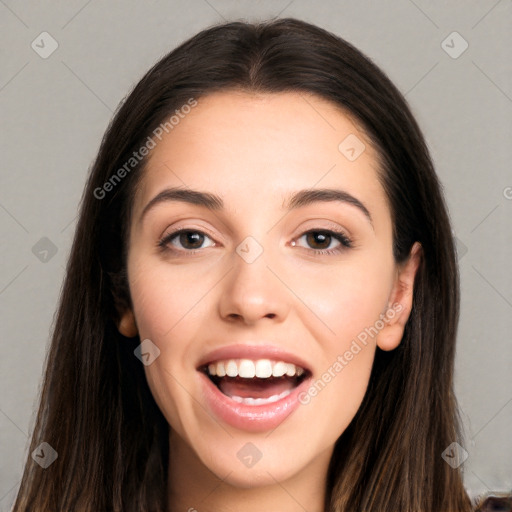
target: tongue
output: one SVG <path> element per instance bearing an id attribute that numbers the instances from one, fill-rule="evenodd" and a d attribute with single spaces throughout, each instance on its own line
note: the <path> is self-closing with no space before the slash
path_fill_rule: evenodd
<path id="1" fill-rule="evenodd" d="M 229 377 L 224 377 L 220 379 L 218 386 L 220 390 L 227 396 L 238 396 L 242 398 L 269 398 L 274 395 L 278 395 L 285 391 L 295 388 L 295 379 L 285 377 L 275 378 L 264 378 L 266 379 L 254 378 L 253 379 L 237 377 L 233 378 Z"/>

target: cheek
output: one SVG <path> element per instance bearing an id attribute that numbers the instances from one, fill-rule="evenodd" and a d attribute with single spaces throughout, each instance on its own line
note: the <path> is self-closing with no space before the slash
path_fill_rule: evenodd
<path id="1" fill-rule="evenodd" d="M 309 288 L 307 305 L 322 319 L 323 327 L 314 321 L 309 323 L 310 329 L 322 345 L 323 359 L 322 373 L 317 375 L 308 395 L 304 397 L 305 402 L 310 401 L 318 415 L 324 418 L 322 435 L 327 439 L 340 435 L 352 420 L 360 406 L 366 392 L 373 363 L 376 346 L 376 336 L 382 325 L 381 315 L 384 311 L 391 288 L 391 272 L 376 261 L 364 260 L 355 264 L 340 266 L 324 281 L 308 279 L 309 286 L 303 288 L 304 295 Z M 302 278 L 307 277 L 307 273 L 302 273 Z"/>
<path id="2" fill-rule="evenodd" d="M 210 305 L 208 301 L 207 292 L 213 288 L 217 279 L 209 266 L 192 265 L 174 266 L 146 255 L 139 256 L 132 252 L 129 263 L 130 292 L 139 334 L 141 340 L 149 339 L 161 351 L 155 361 L 144 368 L 148 384 L 157 403 L 169 423 L 182 432 L 187 419 L 192 413 L 189 406 L 187 393 L 183 393 L 183 386 L 190 388 L 188 380 L 191 375 L 192 348 L 191 340 L 201 337 L 201 327 L 204 323 L 204 317 L 210 314 Z"/>
<path id="3" fill-rule="evenodd" d="M 194 286 L 190 279 L 194 277 L 192 273 L 179 268 L 172 269 L 169 265 L 153 258 L 133 256 L 129 264 L 130 292 L 139 334 L 141 340 L 149 339 L 159 349 L 159 356 L 149 365 L 144 367 L 146 378 L 153 397 L 170 425 L 176 430 L 184 433 L 193 416 L 188 395 L 183 389 L 192 389 L 188 380 L 191 375 L 190 341 L 196 337 L 201 316 L 205 314 L 205 301 L 201 300 L 205 293 L 201 286 Z M 196 282 L 201 282 L 196 273 Z"/>
<path id="4" fill-rule="evenodd" d="M 355 258 L 345 265 L 341 264 L 329 270 L 324 269 L 320 272 L 308 273 L 307 269 L 303 268 L 295 286 L 307 304 L 317 315 L 329 329 L 332 336 L 327 336 L 333 346 L 333 350 L 342 348 L 361 332 L 375 324 L 385 310 L 392 287 L 392 264 L 383 264 L 375 258 Z"/>
<path id="5" fill-rule="evenodd" d="M 172 339 L 172 334 L 178 330 L 182 331 L 188 325 L 195 325 L 188 320 L 199 312 L 203 304 L 206 291 L 214 285 L 211 272 L 204 272 L 199 267 L 191 268 L 177 266 L 173 268 L 167 263 L 148 258 L 144 261 L 141 257 L 140 263 L 134 260 L 130 277 L 130 291 L 140 336 L 157 340 Z"/>

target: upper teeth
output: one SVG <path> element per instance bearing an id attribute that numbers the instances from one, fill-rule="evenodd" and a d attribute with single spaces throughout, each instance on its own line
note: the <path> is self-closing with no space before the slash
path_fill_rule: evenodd
<path id="1" fill-rule="evenodd" d="M 304 369 L 293 364 L 280 361 L 272 361 L 268 359 L 253 360 L 247 359 L 232 359 L 214 362 L 208 365 L 208 373 L 212 376 L 225 377 L 223 376 L 234 377 L 251 378 L 256 377 L 260 378 L 279 377 L 286 375 L 287 377 L 300 376 L 304 373 Z"/>

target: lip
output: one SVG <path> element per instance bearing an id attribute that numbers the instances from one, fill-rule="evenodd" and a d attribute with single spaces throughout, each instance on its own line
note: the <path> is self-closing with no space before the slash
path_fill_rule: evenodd
<path id="1" fill-rule="evenodd" d="M 215 349 L 204 356 L 197 366 L 198 374 L 201 380 L 203 398 L 209 411 L 216 417 L 228 424 L 238 429 L 251 432 L 262 432 L 274 429 L 278 426 L 300 406 L 299 397 L 300 393 L 309 388 L 312 378 L 312 372 L 308 364 L 301 358 L 279 347 L 270 345 L 260 345 L 236 344 Z M 203 370 L 209 364 L 216 361 L 228 359 L 267 359 L 292 363 L 308 372 L 306 378 L 285 397 L 275 402 L 259 405 L 249 405 L 236 402 L 221 392 Z"/>
<path id="2" fill-rule="evenodd" d="M 210 352 L 202 358 L 196 368 L 198 370 L 210 363 L 220 360 L 235 359 L 250 359 L 254 360 L 263 359 L 268 359 L 292 363 L 312 373 L 307 363 L 299 357 L 276 346 L 268 345 L 258 345 L 237 344 L 228 346 L 221 347 Z"/>
<path id="3" fill-rule="evenodd" d="M 306 390 L 310 386 L 311 374 L 306 378 L 285 397 L 273 403 L 258 405 L 248 405 L 236 402 L 223 394 L 203 371 L 198 372 L 202 382 L 203 396 L 208 408 L 214 416 L 222 420 L 226 423 L 238 429 L 251 432 L 262 432 L 274 429 L 278 426 L 291 414 L 301 405 L 298 398 L 300 393 Z"/>

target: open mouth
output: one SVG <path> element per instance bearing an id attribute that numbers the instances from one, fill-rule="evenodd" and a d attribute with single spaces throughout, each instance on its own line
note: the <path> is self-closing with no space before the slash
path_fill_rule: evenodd
<path id="1" fill-rule="evenodd" d="M 294 364 L 278 360 L 262 359 L 255 360 L 247 359 L 230 359 L 214 361 L 200 368 L 222 393 L 234 401 L 246 405 L 263 405 L 279 401 L 287 396 L 306 379 L 310 376 L 310 371 Z"/>

